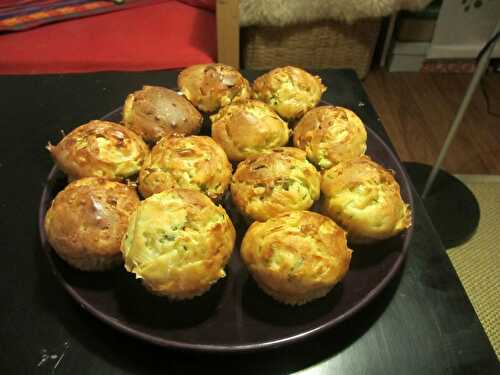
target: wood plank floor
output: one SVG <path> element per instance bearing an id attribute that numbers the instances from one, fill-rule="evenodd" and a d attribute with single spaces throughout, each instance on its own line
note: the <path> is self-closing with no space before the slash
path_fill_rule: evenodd
<path id="1" fill-rule="evenodd" d="M 375 70 L 370 73 L 364 82 L 364 86 L 402 160 L 433 164 L 436 159 L 471 77 L 465 74 L 415 73 L 390 73 L 383 70 Z M 464 117 L 463 122 L 450 148 L 443 166 L 450 173 L 473 174 L 500 174 L 500 118 L 489 114 L 486 109 L 486 100 L 479 87 Z M 491 102 L 490 108 L 496 113 L 500 112 L 500 74 L 489 74 L 485 79 L 485 87 Z"/>

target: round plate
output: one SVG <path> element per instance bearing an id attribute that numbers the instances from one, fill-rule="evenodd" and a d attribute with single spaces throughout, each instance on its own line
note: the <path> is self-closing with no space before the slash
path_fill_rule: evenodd
<path id="1" fill-rule="evenodd" d="M 189 301 L 174 302 L 148 293 L 136 279 L 123 268 L 104 273 L 91 273 L 79 271 L 68 266 L 54 253 L 47 241 L 43 227 L 45 214 L 53 198 L 66 184 L 65 176 L 54 167 L 50 173 L 41 198 L 39 214 L 39 226 L 42 244 L 53 271 L 66 290 L 81 306 L 99 319 L 121 331 L 161 346 L 207 351 L 243 351 L 270 348 L 297 341 L 331 327 L 350 317 L 375 298 L 394 276 L 403 263 L 412 232 L 412 228 L 398 236 L 374 245 L 359 247 L 355 246 L 350 269 L 345 278 L 325 297 L 299 307 L 286 306 L 276 302 L 261 291 L 249 276 L 239 255 L 239 244 L 247 226 L 231 205 L 231 201 L 227 196 L 223 204 L 229 213 L 238 232 L 238 237 L 234 252 L 226 270 L 228 276 L 218 282 L 204 295 Z M 413 204 L 409 179 L 395 154 L 375 132 L 367 127 L 368 137 L 367 155 L 387 168 L 394 170 L 396 179 L 400 184 L 402 197 L 413 209 Z M 121 107 L 102 118 L 111 121 L 119 122 L 121 118 Z"/>

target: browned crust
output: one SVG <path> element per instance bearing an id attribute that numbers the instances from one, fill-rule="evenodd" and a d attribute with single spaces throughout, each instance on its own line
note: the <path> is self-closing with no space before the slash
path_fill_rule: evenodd
<path id="1" fill-rule="evenodd" d="M 121 240 L 127 228 L 129 217 L 139 204 L 139 197 L 133 188 L 121 183 L 100 178 L 91 177 L 78 180 L 71 183 L 57 195 L 46 214 L 44 225 L 48 240 L 54 250 L 71 265 L 84 270 L 101 270 L 106 269 L 119 263 Z"/>
<path id="2" fill-rule="evenodd" d="M 264 101 L 268 104 L 283 118 L 287 120 L 292 120 L 297 119 L 304 115 L 307 111 L 313 108 L 319 103 L 322 93 L 326 91 L 326 87 L 323 85 L 319 76 L 314 76 L 302 69 L 291 66 L 286 66 L 274 69 L 259 77 L 254 81 L 252 93 L 254 98 Z"/>
<path id="3" fill-rule="evenodd" d="M 235 229 L 229 217 L 223 208 L 214 204 L 207 196 L 196 191 L 183 189 L 175 189 L 156 194 L 141 202 L 140 206 L 130 219 L 128 231 L 122 242 L 122 252 L 124 256 L 126 269 L 142 279 L 147 289 L 155 294 L 175 299 L 188 299 L 203 294 L 216 282 L 225 275 L 223 270 L 232 253 L 236 235 Z"/>
<path id="4" fill-rule="evenodd" d="M 124 106 L 123 115 L 123 124 L 138 134 L 148 143 L 156 143 L 161 137 L 175 133 L 188 135 L 197 134 L 200 130 L 203 118 L 193 105 L 184 97 L 169 89 L 157 86 L 145 86 L 140 90 L 128 95 Z"/>
<path id="5" fill-rule="evenodd" d="M 323 175 L 321 189 L 324 195 L 322 202 L 322 211 L 340 225 L 347 230 L 350 240 L 354 243 L 367 243 L 391 237 L 397 234 L 411 226 L 411 211 L 409 206 L 402 200 L 399 185 L 395 179 L 392 171 L 386 169 L 366 156 L 361 157 L 343 162 L 328 170 Z"/>
<path id="6" fill-rule="evenodd" d="M 242 100 L 250 98 L 251 92 L 250 86 L 248 82 L 236 68 L 222 64 L 200 64 L 191 66 L 185 69 L 179 74 L 177 82 L 179 88 L 188 99 L 201 111 L 211 113 L 218 111 L 222 107 L 236 100 Z"/>
<path id="7" fill-rule="evenodd" d="M 251 157 L 239 163 L 231 181 L 231 192 L 234 203 L 242 213 L 255 220 L 263 221 L 280 213 L 288 211 L 308 209 L 319 197 L 320 175 L 312 164 L 307 161 L 305 152 L 299 149 L 291 147 L 279 147 L 257 157 Z"/>
<path id="8" fill-rule="evenodd" d="M 121 180 L 137 174 L 144 160 L 149 153 L 149 149 L 140 136 L 123 126 L 112 122 L 95 120 L 74 129 L 55 146 L 49 143 L 47 147 L 58 167 L 69 176 L 70 180 L 86 177 L 100 177 Z"/>
<path id="9" fill-rule="evenodd" d="M 359 117 L 353 112 L 347 108 L 332 106 L 322 106 L 313 109 L 306 113 L 300 120 L 294 129 L 293 141 L 295 146 L 306 151 L 309 160 L 322 169 L 327 169 L 340 162 L 358 157 L 364 154 L 366 147 L 367 134 L 364 125 Z"/>
<path id="10" fill-rule="evenodd" d="M 201 191 L 214 200 L 220 199 L 229 185 L 233 168 L 222 148 L 212 139 L 206 136 L 195 136 L 183 137 L 175 135 L 164 138 L 154 146 L 150 154 L 146 160 L 139 174 L 139 190 L 144 197 L 169 189 L 180 188 L 191 189 Z"/>
<path id="11" fill-rule="evenodd" d="M 286 304 L 299 305 L 324 296 L 343 278 L 348 271 L 352 252 L 347 246 L 346 232 L 327 217 L 313 212 L 305 211 L 296 211 L 282 214 L 262 223 L 256 222 L 250 226 L 242 241 L 241 254 L 244 261 L 259 286 L 268 294 L 277 300 Z"/>
<path id="12" fill-rule="evenodd" d="M 273 148 L 287 145 L 290 133 L 287 123 L 280 118 L 269 106 L 262 102 L 255 100 L 247 100 L 233 103 L 223 108 L 215 115 L 211 116 L 212 124 L 212 136 L 215 141 L 222 146 L 231 161 L 241 161 L 248 157 L 255 156 Z"/>

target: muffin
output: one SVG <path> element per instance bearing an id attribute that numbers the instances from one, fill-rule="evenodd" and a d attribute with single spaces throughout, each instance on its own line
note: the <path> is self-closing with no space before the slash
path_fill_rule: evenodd
<path id="1" fill-rule="evenodd" d="M 221 107 L 225 106 L 236 100 L 242 100 L 250 98 L 250 86 L 247 80 L 233 67 L 221 64 L 201 64 L 191 66 L 185 69 L 179 74 L 177 82 L 179 88 L 189 101 L 190 101 L 201 111 L 211 113 L 218 111 Z"/>
<path id="2" fill-rule="evenodd" d="M 294 129 L 293 143 L 297 147 L 306 151 L 308 159 L 320 169 L 328 169 L 340 162 L 352 159 L 360 156 L 365 153 L 367 136 L 366 130 L 360 118 L 353 112 L 348 109 L 342 107 L 328 106 L 323 106 L 312 109 L 303 116 Z"/>
<path id="3" fill-rule="evenodd" d="M 256 222 L 250 226 L 242 241 L 241 250 L 241 255 L 253 278 L 264 292 L 280 302 L 293 305 L 300 305 L 324 296 L 343 278 L 348 271 L 352 252 L 347 246 L 346 235 L 345 231 L 327 217 L 314 212 L 304 211 L 296 211 L 281 214 L 264 222 Z"/>
<path id="4" fill-rule="evenodd" d="M 282 212 L 305 210 L 311 207 L 320 195 L 320 175 L 312 164 L 307 161 L 305 152 L 299 149 L 290 147 L 279 147 L 259 156 L 246 159 L 239 164 L 233 176 L 231 184 L 231 193 L 233 201 L 238 209 L 248 218 L 253 220 L 264 221 Z"/>
<path id="5" fill-rule="evenodd" d="M 230 160 L 235 161 L 241 161 L 248 157 L 260 155 L 263 151 L 277 147 L 287 145 L 290 133 L 287 123 L 282 120 L 271 108 L 264 103 L 256 100 L 248 100 L 230 104 L 223 108 L 215 115 L 211 116 L 212 124 L 212 137 L 223 148 Z"/>
<path id="6" fill-rule="evenodd" d="M 182 96 L 173 91 L 163 87 L 153 86 L 145 86 L 140 90 L 129 94 L 125 102 L 123 110 L 123 124 L 138 134 L 148 143 L 156 143 L 162 137 L 174 133 L 190 135 L 197 134 L 200 130 L 202 123 L 202 116 L 190 102 Z"/>
<path id="7" fill-rule="evenodd" d="M 324 172 L 322 180 L 321 189 L 324 195 L 322 203 L 322 211 L 340 225 L 348 232 L 349 240 L 353 243 L 371 243 L 391 237 L 410 227 L 411 223 L 411 211 L 409 207 L 402 199 L 400 193 L 400 188 L 393 175 L 392 171 L 387 170 L 366 156 L 361 157 L 340 163 Z"/>
<path id="8" fill-rule="evenodd" d="M 253 86 L 253 97 L 263 101 L 270 105 L 281 117 L 287 120 L 293 120 L 299 118 L 319 103 L 322 93 L 326 91 L 326 87 L 322 83 L 320 77 L 312 75 L 300 68 L 289 66 L 274 69 L 256 79 Z"/>
<path id="9" fill-rule="evenodd" d="M 149 153 L 149 149 L 140 136 L 123 126 L 115 123 L 106 121 L 95 120 L 74 129 L 55 146 L 49 143 L 47 147 L 57 166 L 72 180 L 85 177 L 100 177 L 111 179 L 122 180 L 136 175 L 139 171 L 145 158 Z"/>
<path id="10" fill-rule="evenodd" d="M 71 266 L 84 271 L 100 271 L 107 270 L 122 263 L 120 248 L 121 241 L 127 229 L 129 217 L 139 205 L 139 197 L 134 189 L 124 184 L 117 182 L 95 177 L 88 177 L 71 182 L 63 191 L 58 193 L 46 214 L 44 226 L 48 241 L 56 253 Z"/>
<path id="11" fill-rule="evenodd" d="M 185 137 L 174 135 L 161 139 L 153 148 L 146 160 L 139 174 L 139 191 L 144 198 L 165 190 L 175 188 L 182 188 L 200 191 L 206 194 L 212 199 L 217 200 L 221 198 L 230 183 L 232 167 L 222 148 L 212 139 L 206 136 L 193 136 Z"/>
<path id="12" fill-rule="evenodd" d="M 144 286 L 152 293 L 174 299 L 188 299 L 205 293 L 216 281 L 225 276 L 224 268 L 232 252 L 235 240 L 235 230 L 231 221 L 223 208 L 214 204 L 207 196 L 197 191 L 177 189 L 156 194 L 141 202 L 140 206 L 131 216 L 127 232 L 123 239 L 121 248 L 125 262 L 125 268 L 143 281 Z"/>

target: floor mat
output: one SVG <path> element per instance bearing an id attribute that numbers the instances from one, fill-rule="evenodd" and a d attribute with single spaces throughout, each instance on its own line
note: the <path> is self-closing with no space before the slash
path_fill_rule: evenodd
<path id="1" fill-rule="evenodd" d="M 452 248 L 447 252 L 481 322 L 498 357 L 500 360 L 500 176 L 466 175 L 458 175 L 457 177 L 469 187 L 477 198 L 481 212 L 480 222 L 477 230 L 473 237 L 466 243 L 460 246 Z"/>

